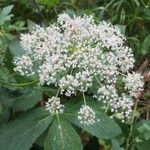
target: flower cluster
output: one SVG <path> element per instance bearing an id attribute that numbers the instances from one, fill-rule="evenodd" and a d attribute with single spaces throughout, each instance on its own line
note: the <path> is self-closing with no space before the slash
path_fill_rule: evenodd
<path id="1" fill-rule="evenodd" d="M 94 111 L 93 110 L 93 109 L 86 105 L 82 105 L 82 106 L 79 111 L 78 114 L 78 118 L 81 124 L 87 125 L 94 124 L 96 121 L 96 116 Z"/>
<path id="2" fill-rule="evenodd" d="M 15 59 L 14 63 L 16 66 L 14 69 L 14 71 L 18 71 L 23 77 L 24 75 L 29 76 L 34 75 L 35 71 L 34 73 L 33 67 L 33 63 L 30 57 L 26 55 L 22 55 L 21 57 L 16 58 L 16 61 Z"/>
<path id="3" fill-rule="evenodd" d="M 72 18 L 67 14 L 62 14 L 58 16 L 57 22 L 45 28 L 38 26 L 35 27 L 32 32 L 21 35 L 21 45 L 24 50 L 24 54 L 18 58 L 16 58 L 14 62 L 16 66 L 14 70 L 19 72 L 21 75 L 30 76 L 36 75 L 38 78 L 41 86 L 47 85 L 49 86 L 53 85 L 60 89 L 60 93 L 69 96 L 74 95 L 78 92 L 85 92 L 93 88 L 95 81 L 98 82 L 99 86 L 97 86 L 97 92 L 92 94 L 99 100 L 102 101 L 105 107 L 108 105 L 112 112 L 117 114 L 122 119 L 129 118 L 133 104 L 132 99 L 128 98 L 124 93 L 118 94 L 116 87 L 118 75 L 126 74 L 134 67 L 134 59 L 132 49 L 126 46 L 125 38 L 117 27 L 113 26 L 109 23 L 103 22 L 96 24 L 92 16 L 73 16 Z M 143 87 L 142 77 L 137 74 L 128 74 L 128 78 L 122 79 L 125 83 L 125 90 L 129 90 L 130 96 L 135 96 L 140 91 L 142 91 Z M 88 106 L 83 105 L 78 114 L 78 119 L 85 124 L 90 124 L 95 122 L 95 112 Z M 58 108 L 62 108 L 59 98 L 53 97 L 48 102 L 46 106 L 51 113 L 55 112 Z M 55 103 L 59 105 L 61 106 L 56 108 Z"/>
<path id="4" fill-rule="evenodd" d="M 139 96 L 139 95 L 144 89 L 143 90 L 144 82 L 144 77 L 140 75 L 142 74 L 133 72 L 132 74 L 130 73 L 128 73 L 127 77 L 123 78 L 123 80 L 125 83 L 125 89 L 128 89 L 129 91 L 130 96 L 136 97 L 135 98 Z"/>
<path id="5" fill-rule="evenodd" d="M 56 97 L 52 96 L 54 97 L 48 99 L 48 102 L 46 102 L 46 110 L 48 110 L 51 114 L 62 113 L 63 113 L 64 109 L 64 105 L 61 104 L 60 98 Z"/>
<path id="6" fill-rule="evenodd" d="M 106 109 L 110 108 L 110 111 L 115 114 L 116 117 L 122 120 L 123 123 L 125 120 L 129 120 L 131 115 L 130 115 L 132 111 L 133 103 L 132 99 L 130 98 L 132 97 L 128 97 L 123 93 L 120 97 L 118 94 L 114 85 L 106 85 L 108 86 L 103 86 L 98 90 L 97 95 L 93 96 L 95 97 L 100 101 L 102 101 L 104 105 L 103 108 Z"/>

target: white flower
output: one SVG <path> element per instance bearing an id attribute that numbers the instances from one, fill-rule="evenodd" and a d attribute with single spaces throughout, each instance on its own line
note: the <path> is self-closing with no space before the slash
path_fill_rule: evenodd
<path id="1" fill-rule="evenodd" d="M 78 120 L 79 120 L 81 124 L 86 125 L 91 125 L 95 123 L 96 121 L 96 116 L 94 111 L 93 110 L 93 109 L 86 105 L 82 105 L 82 106 L 79 111 L 78 114 Z"/>
<path id="2" fill-rule="evenodd" d="M 52 83 L 55 83 L 57 80 L 57 74 L 60 73 L 65 70 L 64 64 L 63 64 L 65 60 L 66 59 L 61 58 L 59 54 L 54 54 L 56 55 L 52 55 L 46 58 L 46 60 L 43 64 L 43 65 L 39 67 L 39 75 L 40 83 L 43 85 L 45 83 L 49 85 Z"/>
<path id="3" fill-rule="evenodd" d="M 74 76 L 70 75 L 67 75 L 61 79 L 60 80 L 58 84 L 61 90 L 61 94 L 63 94 L 64 91 L 65 93 L 66 96 L 71 96 L 71 94 L 76 94 L 76 89 L 78 86 L 78 80 L 75 79 Z"/>
<path id="4" fill-rule="evenodd" d="M 114 98 L 118 97 L 117 92 L 114 85 L 105 85 L 107 86 L 103 86 L 98 89 L 96 97 L 98 98 L 98 100 L 102 101 L 104 103 L 110 103 L 108 102 L 112 99 L 116 99 Z"/>
<path id="5" fill-rule="evenodd" d="M 132 50 L 131 48 L 127 47 L 124 35 L 122 35 L 119 29 L 109 23 L 103 22 L 96 24 L 92 16 L 73 16 L 71 17 L 67 14 L 60 14 L 58 17 L 57 22 L 45 28 L 38 26 L 35 27 L 32 32 L 21 35 L 21 42 L 20 42 L 25 54 L 15 59 L 15 66 L 14 70 L 19 72 L 22 75 L 30 76 L 35 74 L 39 79 L 40 84 L 49 86 L 52 84 L 59 88 L 61 93 L 67 96 L 75 95 L 78 92 L 84 92 L 91 88 L 95 85 L 92 83 L 98 82 L 99 87 L 95 86 L 97 91 L 98 91 L 95 97 L 103 103 L 105 109 L 108 105 L 112 113 L 116 113 L 118 117 L 123 119 L 130 115 L 132 107 L 132 100 L 125 96 L 117 93 L 116 85 L 118 74 L 125 74 L 134 67 L 134 60 Z M 134 73 L 132 74 L 128 74 L 127 78 L 122 79 L 125 83 L 125 89 L 129 90 L 130 96 L 137 96 L 143 89 L 143 77 Z M 95 114 L 89 106 L 84 106 L 80 109 L 79 118 L 81 121 L 85 119 L 84 114 L 90 114 L 94 118 Z M 59 99 L 57 98 L 52 98 L 49 102 L 52 103 L 54 99 Z M 48 103 L 47 104 L 48 108 L 52 109 Z"/>
<path id="6" fill-rule="evenodd" d="M 136 73 L 135 72 L 131 73 L 128 73 L 127 77 L 124 77 L 123 80 L 125 83 L 125 89 L 128 89 L 129 90 L 129 94 L 134 97 L 137 97 L 144 89 L 143 90 L 144 82 L 144 78 L 140 73 Z"/>
<path id="7" fill-rule="evenodd" d="M 48 101 L 47 103 L 46 101 L 46 107 L 45 105 L 46 109 L 47 110 L 52 114 L 61 113 L 63 113 L 64 109 L 64 105 L 61 104 L 60 99 L 61 98 L 55 97 L 51 97 L 53 98 L 49 98 Z"/>
<path id="8" fill-rule="evenodd" d="M 78 84 L 78 89 L 83 92 L 85 92 L 88 88 L 92 86 L 92 80 L 93 82 L 92 76 L 88 70 L 84 70 L 86 71 L 78 72 L 75 76 L 76 80 L 77 78 Z"/>
<path id="9" fill-rule="evenodd" d="M 114 112 L 116 117 L 122 120 L 122 122 L 129 121 L 131 118 L 132 109 L 133 105 L 133 99 L 131 97 L 127 96 L 124 94 L 121 95 L 123 96 L 114 99 L 110 101 L 111 112 Z"/>
<path id="10" fill-rule="evenodd" d="M 34 74 L 33 68 L 33 64 L 32 61 L 29 56 L 23 55 L 20 57 L 16 58 L 16 60 L 14 62 L 16 66 L 14 69 L 14 71 L 18 71 L 22 76 L 27 75 L 25 76 L 30 76 Z"/>

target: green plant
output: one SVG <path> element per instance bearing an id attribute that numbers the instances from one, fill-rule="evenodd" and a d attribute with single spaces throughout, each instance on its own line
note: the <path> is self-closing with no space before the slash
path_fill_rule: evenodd
<path id="1" fill-rule="evenodd" d="M 101 96 L 96 94 L 97 89 L 110 79 L 100 80 L 104 77 L 95 76 L 91 87 L 86 91 L 81 91 L 79 87 L 75 89 L 77 95 L 72 94 L 69 98 L 65 94 L 67 88 L 63 86 L 59 89 L 57 84 L 47 84 L 48 81 L 45 75 L 43 79 L 45 84 L 39 84 L 39 72 L 36 71 L 42 60 L 35 61 L 31 58 L 34 64 L 35 74 L 31 77 L 17 68 L 22 62 L 13 64 L 15 60 L 25 54 L 24 48 L 19 43 L 20 34 L 28 30 L 30 34 L 34 34 L 37 23 L 42 25 L 41 30 L 47 29 L 48 26 L 56 20 L 57 15 L 64 11 L 73 17 L 74 15 L 81 16 L 94 14 L 94 23 L 98 24 L 102 19 L 117 25 L 117 33 L 118 35 L 118 27 L 121 33 L 126 35 L 128 43 L 133 49 L 136 57 L 136 64 L 140 64 L 141 58 L 148 57 L 149 51 L 149 2 L 143 0 L 129 2 L 125 0 L 118 1 L 114 0 L 109 1 L 105 0 L 101 1 L 97 0 L 92 1 L 88 0 L 49 1 L 41 0 L 26 1 L 18 0 L 3 0 L 0 4 L 2 8 L 0 11 L 0 95 L 0 147 L 4 150 L 12 150 L 45 149 L 57 149 L 74 150 L 91 148 L 97 150 L 102 147 L 105 150 L 131 150 L 150 150 L 149 141 L 149 131 L 150 125 L 149 120 L 143 120 L 149 118 L 149 86 L 148 65 L 149 61 L 145 61 L 139 70 L 144 74 L 145 80 L 145 91 L 143 91 L 142 86 L 138 86 L 139 95 L 131 88 L 141 81 L 138 73 L 128 74 L 121 72 L 117 76 L 117 82 L 115 86 L 117 93 L 120 97 L 123 92 L 132 95 L 135 100 L 128 101 L 128 107 L 134 108 L 128 119 L 123 117 L 121 114 L 122 108 L 120 107 L 118 111 L 114 113 L 112 107 L 111 103 L 107 105 L 101 101 L 96 100 L 92 95 Z M 72 44 L 67 48 L 69 55 L 81 50 L 75 47 L 81 43 L 80 38 L 84 36 L 82 33 L 76 40 L 80 42 Z M 81 111 L 88 110 L 94 116 L 91 122 L 87 120 L 82 121 L 83 117 Z M 79 72 L 78 68 L 74 69 L 67 69 L 67 74 L 75 76 Z M 59 104 L 60 112 L 51 107 L 54 98 L 55 104 Z M 56 77 L 58 82 L 65 74 L 63 69 Z M 102 47 L 103 52 L 107 53 L 112 48 Z M 105 61 L 109 64 L 104 68 L 111 67 L 111 63 L 105 57 Z M 127 80 L 126 76 L 135 75 L 133 79 Z M 28 73 L 33 73 L 29 66 L 26 68 Z M 91 49 L 97 45 L 95 40 Z M 115 98 L 111 97 L 109 100 L 113 102 Z M 122 65 L 127 67 L 123 59 Z M 82 21 L 80 20 L 76 25 L 80 25 Z M 89 62 L 86 68 L 92 64 Z M 46 71 L 46 68 L 43 68 L 42 72 Z M 146 66 L 143 72 L 143 65 Z M 83 106 L 88 106 L 85 110 Z M 94 59 L 95 52 L 91 61 Z M 52 61 L 57 58 L 51 58 Z M 63 93 L 61 88 L 65 89 Z M 57 35 L 53 40 L 57 39 Z M 35 50 L 33 54 L 37 54 Z M 103 100 L 102 96 L 99 100 Z M 100 108 L 104 105 L 104 109 Z M 58 62 L 61 62 L 61 57 Z M 25 67 L 25 64 L 20 67 Z M 83 58 L 79 61 L 82 62 Z M 62 42 L 64 38 L 60 40 Z M 85 125 L 86 122 L 89 124 Z M 75 78 L 72 83 L 74 83 Z"/>

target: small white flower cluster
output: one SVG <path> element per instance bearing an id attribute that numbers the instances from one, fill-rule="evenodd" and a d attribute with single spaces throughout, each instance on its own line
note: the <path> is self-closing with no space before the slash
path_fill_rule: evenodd
<path id="1" fill-rule="evenodd" d="M 105 104 L 110 103 L 108 102 L 116 98 L 117 96 L 117 94 L 116 89 L 114 85 L 105 85 L 107 86 L 103 86 L 98 89 L 97 94 L 95 97 L 99 100 L 101 100 L 99 101 L 103 100 L 103 103 L 107 103 Z"/>
<path id="2" fill-rule="evenodd" d="M 54 85 L 60 89 L 60 93 L 69 96 L 78 92 L 85 92 L 93 87 L 96 79 L 99 85 L 95 94 L 97 99 L 103 101 L 103 105 L 109 105 L 112 112 L 119 114 L 120 118 L 128 118 L 130 112 L 133 104 L 132 100 L 129 98 L 125 98 L 125 95 L 119 96 L 118 95 L 116 87 L 118 75 L 125 74 L 134 67 L 134 59 L 132 49 L 126 46 L 125 38 L 117 27 L 113 26 L 109 23 L 103 22 L 96 24 L 92 16 L 74 16 L 71 18 L 67 13 L 59 15 L 56 23 L 44 28 L 36 26 L 31 33 L 21 35 L 21 45 L 25 51 L 23 56 L 16 58 L 14 62 L 16 66 L 14 70 L 19 72 L 21 75 L 30 76 L 34 75 L 38 76 L 41 86 L 46 85 L 50 86 Z M 130 96 L 135 96 L 140 91 L 142 91 L 143 87 L 142 77 L 138 75 L 130 76 L 129 73 L 127 78 L 123 79 L 125 83 L 125 89 L 129 90 Z M 85 119 L 84 124 L 90 124 L 86 118 L 90 113 L 94 120 L 95 115 L 93 111 L 88 105 L 81 108 L 79 115 L 80 120 Z M 53 111 L 53 102 L 57 101 L 57 105 L 61 103 L 56 100 L 52 100 L 58 98 L 52 98 L 46 105 L 52 113 Z"/>
<path id="3" fill-rule="evenodd" d="M 82 105 L 82 106 L 79 111 L 78 114 L 78 120 L 79 120 L 81 124 L 86 125 L 90 125 L 94 124 L 97 120 L 96 119 L 96 115 L 92 108 L 90 108 L 90 107 L 86 105 Z"/>
<path id="4" fill-rule="evenodd" d="M 115 113 L 115 116 L 122 120 L 123 123 L 126 119 L 127 121 L 129 120 L 131 115 L 130 115 L 132 111 L 133 103 L 132 99 L 130 98 L 132 97 L 127 97 L 123 92 L 122 96 L 119 96 L 117 93 L 116 89 L 114 85 L 106 85 L 108 86 L 103 86 L 98 90 L 97 95 L 93 96 L 96 97 L 100 102 L 101 100 L 104 104 L 103 108 L 106 109 L 110 108 L 110 111 L 113 113 Z"/>
<path id="5" fill-rule="evenodd" d="M 144 82 L 144 78 L 140 73 L 136 73 L 135 72 L 131 73 L 128 73 L 127 77 L 124 77 L 123 80 L 125 83 L 125 89 L 128 89 L 129 91 L 130 96 L 135 97 L 135 98 L 139 96 L 139 95 L 144 89 L 143 90 Z"/>
<path id="6" fill-rule="evenodd" d="M 18 71 L 23 77 L 24 75 L 29 76 L 34 75 L 33 67 L 33 63 L 30 57 L 25 55 L 21 55 L 23 56 L 16 58 L 16 61 L 15 59 L 14 63 L 16 66 L 14 69 L 14 71 Z"/>
<path id="7" fill-rule="evenodd" d="M 40 82 L 43 86 L 44 83 L 47 83 L 47 85 L 51 85 L 49 84 L 54 83 L 56 82 L 56 76 L 57 74 L 63 72 L 61 71 L 65 70 L 64 66 L 63 65 L 64 60 L 59 56 L 61 55 L 56 54 L 48 57 L 47 57 L 46 61 L 39 67 L 39 76 Z"/>
<path id="8" fill-rule="evenodd" d="M 76 94 L 76 89 L 78 85 L 78 81 L 76 80 L 74 76 L 70 75 L 66 75 L 66 76 L 62 78 L 59 82 L 59 86 L 61 90 L 61 94 L 63 94 L 64 91 L 65 93 L 66 96 L 71 96 L 71 94 Z"/>
<path id="9" fill-rule="evenodd" d="M 48 102 L 46 102 L 46 107 L 45 105 L 46 109 L 47 110 L 52 114 L 61 113 L 65 112 L 64 111 L 64 105 L 61 104 L 60 98 L 56 97 L 52 96 L 54 97 L 48 99 Z"/>
<path id="10" fill-rule="evenodd" d="M 122 122 L 129 121 L 131 118 L 131 114 L 133 105 L 133 101 L 132 101 L 131 97 L 129 97 L 124 94 L 122 94 L 122 96 L 115 99 L 110 102 L 111 112 L 112 112 L 114 113 L 115 111 L 115 116 L 119 119 L 123 120 L 122 121 Z"/>

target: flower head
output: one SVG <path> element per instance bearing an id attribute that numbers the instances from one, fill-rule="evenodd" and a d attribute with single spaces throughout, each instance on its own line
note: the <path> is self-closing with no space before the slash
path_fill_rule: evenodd
<path id="1" fill-rule="evenodd" d="M 82 106 L 79 111 L 78 114 L 78 120 L 79 120 L 81 124 L 86 125 L 91 125 L 95 123 L 96 121 L 96 116 L 94 111 L 93 110 L 93 109 L 86 105 L 82 105 Z"/>
<path id="2" fill-rule="evenodd" d="M 47 103 L 46 101 L 46 107 L 45 105 L 46 109 L 47 110 L 52 114 L 61 113 L 63 113 L 64 109 L 64 105 L 61 104 L 60 99 L 61 98 L 55 97 L 51 97 L 53 98 L 49 98 L 48 101 Z"/>
<path id="3" fill-rule="evenodd" d="M 28 76 L 36 75 L 41 86 L 45 85 L 49 86 L 54 85 L 60 89 L 60 93 L 69 96 L 74 95 L 78 92 L 83 92 L 90 91 L 94 86 L 97 92 L 95 97 L 99 100 L 103 102 L 104 108 L 108 105 L 112 113 L 118 114 L 119 118 L 123 118 L 128 115 L 132 107 L 133 101 L 122 93 L 118 94 L 116 87 L 118 74 L 127 74 L 134 66 L 134 59 L 132 49 L 126 45 L 125 36 L 121 34 L 119 28 L 103 21 L 97 24 L 92 16 L 82 15 L 84 16 L 73 16 L 71 17 L 67 14 L 60 14 L 56 22 L 45 28 L 37 26 L 29 33 L 21 35 L 21 45 L 24 50 L 24 55 L 16 58 L 14 62 L 15 66 L 14 70 L 19 72 L 21 75 Z M 132 73 L 122 80 L 125 82 L 125 89 L 129 90 L 130 96 L 137 96 L 143 89 L 143 78 L 140 74 Z M 91 124 L 95 122 L 95 112 L 89 106 L 83 105 L 78 114 L 78 118 L 82 124 Z M 52 113 L 63 112 L 63 106 L 60 102 L 60 99 L 56 97 L 51 97 L 46 104 L 46 109 Z M 94 85 L 96 79 L 99 84 L 99 86 Z"/>
<path id="4" fill-rule="evenodd" d="M 133 72 L 134 73 L 128 73 L 127 78 L 126 76 L 123 80 L 125 83 L 125 89 L 129 90 L 129 94 L 134 97 L 140 96 L 139 95 L 144 89 L 143 90 L 144 82 L 144 78 L 141 74 Z"/>

